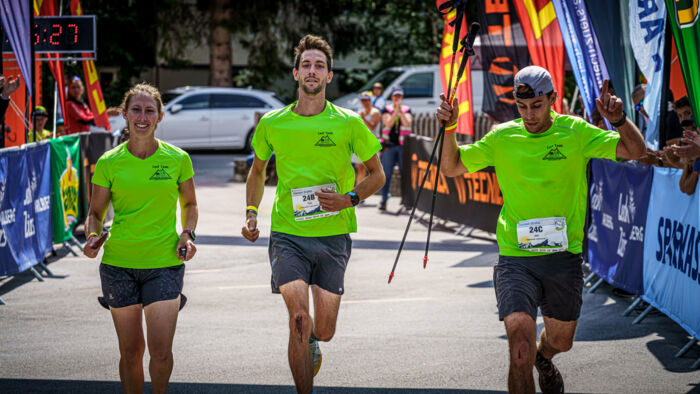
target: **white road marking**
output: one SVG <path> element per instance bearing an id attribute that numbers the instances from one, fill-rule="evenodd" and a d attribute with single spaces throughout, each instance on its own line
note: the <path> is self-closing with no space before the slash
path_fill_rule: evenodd
<path id="1" fill-rule="evenodd" d="M 270 288 L 269 284 L 265 285 L 249 285 L 229 286 L 221 286 L 217 288 L 220 290 L 241 289 L 251 289 L 266 288 Z"/>
<path id="2" fill-rule="evenodd" d="M 367 303 L 372 303 L 395 302 L 402 302 L 419 301 L 432 300 L 434 297 L 415 297 L 413 298 L 395 298 L 379 299 L 357 300 L 353 300 L 341 301 L 341 304 L 346 304 Z"/>

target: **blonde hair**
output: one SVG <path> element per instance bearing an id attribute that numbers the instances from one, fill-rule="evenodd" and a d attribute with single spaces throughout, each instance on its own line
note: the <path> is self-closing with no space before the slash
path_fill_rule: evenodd
<path id="1" fill-rule="evenodd" d="M 149 96 L 155 100 L 158 112 L 158 113 L 162 113 L 163 105 L 160 92 L 159 93 L 158 89 L 148 83 L 142 82 L 132 87 L 124 96 L 122 103 L 120 107 L 122 110 L 126 110 L 132 97 L 136 95 L 141 94 Z"/>

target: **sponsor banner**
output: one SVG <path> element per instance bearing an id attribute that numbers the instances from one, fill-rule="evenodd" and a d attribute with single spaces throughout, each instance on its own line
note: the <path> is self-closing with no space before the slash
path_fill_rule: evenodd
<path id="1" fill-rule="evenodd" d="M 31 144 L 22 149 L 11 149 L 0 151 L 0 276 L 11 275 L 24 271 L 41 261 L 51 247 L 50 208 L 49 200 L 50 194 L 50 152 L 46 144 Z M 30 164 L 33 159 L 38 162 Z"/>
<path id="2" fill-rule="evenodd" d="M 700 48 L 700 1 L 696 0 L 666 0 L 666 4 L 669 15 L 671 28 L 674 36 L 684 78 L 693 113 L 695 120 L 700 119 L 700 56 L 697 49 Z M 675 96 L 676 100 L 681 96 Z"/>
<path id="3" fill-rule="evenodd" d="M 474 123 L 471 78 L 471 62 L 467 61 L 462 77 L 457 81 L 457 75 L 462 59 L 466 54 L 462 51 L 463 47 L 460 42 L 454 61 L 454 66 L 452 66 L 452 49 L 456 26 L 449 25 L 456 19 L 457 13 L 454 9 L 453 11 L 445 15 L 441 55 L 440 54 L 439 63 L 442 85 L 442 91 L 447 92 L 449 79 L 452 78 L 451 87 L 459 101 L 459 112 L 457 133 L 474 136 Z M 459 33 L 459 37 L 460 41 L 467 35 L 469 29 L 466 24 L 466 20 L 463 18 Z M 448 0 L 437 0 L 436 4 L 438 8 Z"/>
<path id="4" fill-rule="evenodd" d="M 43 260 L 43 257 L 53 248 L 52 235 L 51 196 L 51 148 L 48 142 L 26 145 L 26 166 L 28 174 L 29 187 L 26 192 L 28 196 L 30 189 L 34 215 L 33 223 L 25 223 L 25 237 L 33 227 L 35 234 L 34 238 L 34 248 L 38 262 Z"/>
<path id="5" fill-rule="evenodd" d="M 659 131 L 661 119 L 661 103 L 664 74 L 664 52 L 665 42 L 666 8 L 663 0 L 647 0 L 641 1 L 629 0 L 629 25 L 632 47 L 640 70 L 647 80 L 643 106 L 649 118 L 645 138 L 646 145 L 652 149 L 659 150 Z"/>
<path id="6" fill-rule="evenodd" d="M 91 111 L 94 115 L 95 126 L 106 128 L 108 132 L 111 126 L 106 111 L 107 108 L 103 96 L 94 60 L 83 60 L 83 66 L 85 77 L 85 87 Z M 71 11 L 73 15 L 83 15 L 83 11 L 80 0 L 71 0 Z M 82 54 L 83 58 L 91 58 L 95 54 Z"/>
<path id="7" fill-rule="evenodd" d="M 562 113 L 562 99 L 564 92 L 564 44 L 552 0 L 513 0 L 513 4 L 519 17 L 533 64 L 547 69 L 552 76 L 554 88 L 559 94 L 554 106 L 555 112 Z"/>
<path id="8" fill-rule="evenodd" d="M 585 4 L 579 0 L 553 0 L 560 28 L 568 56 L 577 84 L 580 89 L 583 104 L 587 113 L 591 114 L 595 108 L 595 99 L 599 97 L 604 80 L 609 78 L 607 68 L 599 46 L 597 37 L 587 10 Z M 608 130 L 614 130 L 605 118 L 604 120 Z"/>
<path id="9" fill-rule="evenodd" d="M 644 238 L 647 212 L 652 185 L 653 171 L 650 166 L 616 163 L 610 160 L 594 159 L 591 163 L 592 174 L 589 187 L 590 219 L 587 231 L 588 246 L 587 255 L 592 271 L 612 285 L 638 295 L 643 293 L 643 272 Z"/>
<path id="10" fill-rule="evenodd" d="M 598 42 L 602 54 L 605 59 L 611 82 L 617 96 L 623 99 L 623 108 L 630 118 L 634 119 L 634 104 L 630 97 L 635 84 L 636 64 L 630 41 L 628 7 L 629 0 L 586 0 L 587 9 L 594 11 L 588 14 L 592 21 L 597 36 L 602 38 Z M 613 36 L 617 39 L 606 39 Z"/>
<path id="11" fill-rule="evenodd" d="M 112 148 L 113 134 L 105 132 L 90 132 L 88 133 L 80 133 L 80 151 L 82 178 L 80 185 L 80 197 L 82 210 L 79 221 L 83 221 L 86 217 L 89 209 L 90 199 L 92 195 L 92 186 L 91 181 L 93 176 L 96 163 L 103 153 Z"/>
<path id="12" fill-rule="evenodd" d="M 60 243 L 64 242 L 71 238 L 73 228 L 77 225 L 80 215 L 79 195 L 80 189 L 79 135 L 72 135 L 50 140 L 51 150 L 52 215 L 53 233 L 53 243 Z"/>
<path id="13" fill-rule="evenodd" d="M 490 167 L 481 171 L 452 178 L 445 177 L 442 173 L 436 176 L 436 160 L 432 165 L 418 204 L 418 209 L 429 212 L 431 208 L 432 192 L 436 181 L 438 194 L 434 212 L 437 217 L 474 227 L 490 232 L 495 233 L 497 222 L 503 203 L 503 199 L 494 169 Z M 403 149 L 402 166 L 402 204 L 407 207 L 412 207 L 416 197 L 419 187 L 427 168 L 434 141 L 426 137 L 414 136 L 407 136 Z"/>
<path id="14" fill-rule="evenodd" d="M 483 7 L 477 7 L 478 20 L 482 27 L 481 35 L 481 59 L 484 76 L 484 93 L 482 111 L 488 114 L 499 122 L 506 122 L 519 117 L 513 94 L 514 86 L 513 80 L 516 73 L 521 69 L 531 64 L 529 53 L 525 49 L 527 45 L 519 20 L 511 0 L 483 0 Z"/>
<path id="15" fill-rule="evenodd" d="M 700 334 L 700 314 L 694 301 L 700 298 L 700 267 L 699 263 L 700 243 L 700 194 L 687 195 L 681 192 L 678 187 L 681 176 L 680 169 L 654 167 L 654 177 L 647 218 L 644 255 L 644 300 L 648 302 L 681 325 L 687 332 L 696 337 Z"/>

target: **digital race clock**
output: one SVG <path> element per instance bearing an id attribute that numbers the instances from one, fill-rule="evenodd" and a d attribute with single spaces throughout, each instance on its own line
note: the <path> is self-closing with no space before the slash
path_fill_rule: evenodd
<path id="1" fill-rule="evenodd" d="M 36 53 L 94 53 L 96 50 L 96 20 L 94 15 L 86 16 L 56 16 L 34 17 L 31 39 L 33 45 Z M 2 52 L 13 52 L 10 43 L 6 34 L 3 34 Z"/>

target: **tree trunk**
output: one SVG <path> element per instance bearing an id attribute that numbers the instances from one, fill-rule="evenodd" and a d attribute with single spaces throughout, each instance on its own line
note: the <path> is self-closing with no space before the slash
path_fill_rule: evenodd
<path id="1" fill-rule="evenodd" d="M 227 27 L 230 23 L 232 18 L 230 1 L 225 0 L 211 0 L 209 11 L 211 20 L 210 29 L 210 38 L 209 42 L 210 50 L 210 69 L 209 86 L 217 86 L 228 87 L 232 86 L 232 62 L 231 33 Z"/>

